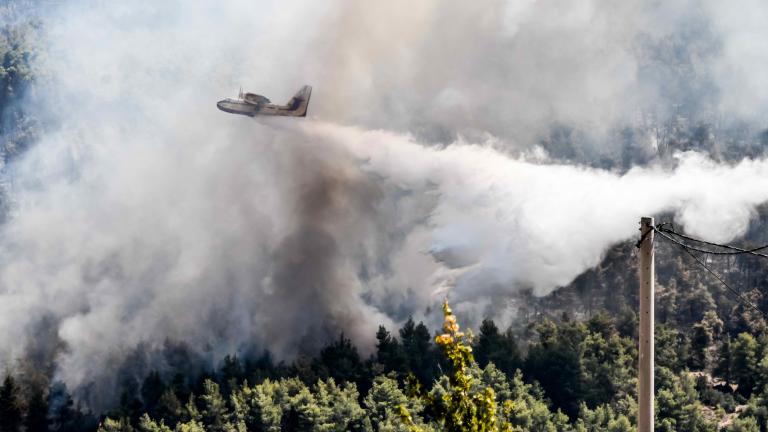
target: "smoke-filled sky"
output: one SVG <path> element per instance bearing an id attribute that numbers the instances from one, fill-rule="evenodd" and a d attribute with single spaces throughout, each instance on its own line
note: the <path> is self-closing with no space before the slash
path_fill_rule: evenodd
<path id="1" fill-rule="evenodd" d="M 57 353 L 55 376 L 74 388 L 90 388 L 91 401 L 104 400 L 116 363 L 137 349 L 160 350 L 167 340 L 188 342 L 206 362 L 255 347 L 268 348 L 281 357 L 310 352 L 342 330 L 365 348 L 381 323 L 391 328 L 412 314 L 419 319 L 448 293 L 461 310 L 487 314 L 489 302 L 524 288 L 544 296 L 598 263 L 608 247 L 637 235 L 639 217 L 669 211 L 690 233 L 725 242 L 745 234 L 756 206 L 768 200 L 768 160 L 751 158 L 722 164 L 693 151 L 619 171 L 594 169 L 602 159 L 618 160 L 629 145 L 652 157 L 658 144 L 647 130 L 656 118 L 714 118 L 762 129 L 768 103 L 767 5 L 757 0 L 738 3 L 678 1 L 487 1 L 481 6 L 460 0 L 388 1 L 72 1 L 48 4 L 34 13 L 43 20 L 44 53 L 36 61 L 45 75 L 30 91 L 30 101 L 50 122 L 39 143 L 7 169 L 14 209 L 0 236 L 0 364 L 16 361 L 40 338 L 41 321 L 65 349 Z M 315 86 L 307 119 L 250 119 L 217 111 L 215 102 L 244 88 L 283 103 L 304 83 Z M 544 144 L 554 127 L 571 130 L 579 146 L 561 154 Z M 615 131 L 630 127 L 641 137 L 628 144 Z"/>

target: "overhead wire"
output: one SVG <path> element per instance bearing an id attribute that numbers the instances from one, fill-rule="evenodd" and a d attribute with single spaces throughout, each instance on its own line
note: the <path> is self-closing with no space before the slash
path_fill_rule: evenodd
<path id="1" fill-rule="evenodd" d="M 709 273 L 715 278 L 732 293 L 733 293 L 741 304 L 754 310 L 767 319 L 768 315 L 747 299 L 744 296 L 741 292 L 732 287 L 719 275 L 715 272 L 702 260 L 691 251 L 696 251 L 706 253 L 711 253 L 711 252 L 690 246 L 674 238 L 667 233 L 666 230 L 659 229 L 658 227 L 653 227 L 653 231 L 659 234 L 664 238 L 670 241 L 681 248 Z M 695 239 L 688 237 L 691 241 L 696 241 L 699 239 Z M 728 255 L 733 255 L 733 253 L 728 253 Z M 767 246 L 762 248 L 768 248 Z M 748 252 L 746 249 L 744 252 Z"/>
<path id="2" fill-rule="evenodd" d="M 663 228 L 664 224 L 660 224 L 655 229 L 657 232 L 670 234 L 685 240 L 707 245 L 731 250 L 730 252 L 718 251 L 714 251 L 700 248 L 690 245 L 684 245 L 686 247 L 696 251 L 712 255 L 742 255 L 746 254 L 764 258 L 768 258 L 768 254 L 757 253 L 759 251 L 768 249 L 768 245 L 765 245 L 750 249 L 745 249 L 729 245 L 720 244 L 704 240 L 691 237 L 677 232 L 672 229 L 667 229 Z"/>

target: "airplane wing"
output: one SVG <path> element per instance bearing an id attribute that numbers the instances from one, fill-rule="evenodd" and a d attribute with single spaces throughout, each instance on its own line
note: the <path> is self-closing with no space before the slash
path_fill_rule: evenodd
<path id="1" fill-rule="evenodd" d="M 244 93 L 243 100 L 248 103 L 254 105 L 261 105 L 270 103 L 270 100 L 264 96 L 252 93 Z"/>

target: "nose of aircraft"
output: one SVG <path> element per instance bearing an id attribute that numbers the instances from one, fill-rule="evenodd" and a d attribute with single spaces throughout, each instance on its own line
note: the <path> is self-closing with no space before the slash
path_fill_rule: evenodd
<path id="1" fill-rule="evenodd" d="M 225 99 L 217 102 L 217 108 L 222 111 L 234 114 L 251 115 L 252 110 L 249 111 L 250 106 L 244 103 L 243 103 L 229 99 Z"/>
<path id="2" fill-rule="evenodd" d="M 227 105 L 227 100 L 221 100 L 217 102 L 217 108 L 222 111 L 227 112 L 232 112 L 232 108 Z"/>

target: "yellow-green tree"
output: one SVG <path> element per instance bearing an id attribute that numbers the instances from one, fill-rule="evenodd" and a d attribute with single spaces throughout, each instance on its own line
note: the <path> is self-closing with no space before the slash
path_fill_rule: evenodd
<path id="1" fill-rule="evenodd" d="M 447 377 L 448 383 L 444 392 L 425 394 L 421 394 L 418 384 L 414 384 L 413 391 L 421 396 L 425 401 L 426 409 L 432 412 L 444 430 L 451 432 L 456 431 L 469 431 L 473 432 L 498 431 L 496 398 L 493 389 L 485 385 L 471 373 L 474 361 L 471 345 L 462 331 L 447 301 L 443 303 L 444 322 L 443 327 L 444 333 L 437 336 L 435 341 L 449 361 L 452 369 Z M 400 406 L 401 415 L 412 431 L 423 431 L 413 422 L 411 413 L 404 406 Z M 506 423 L 502 429 L 509 429 Z"/>

